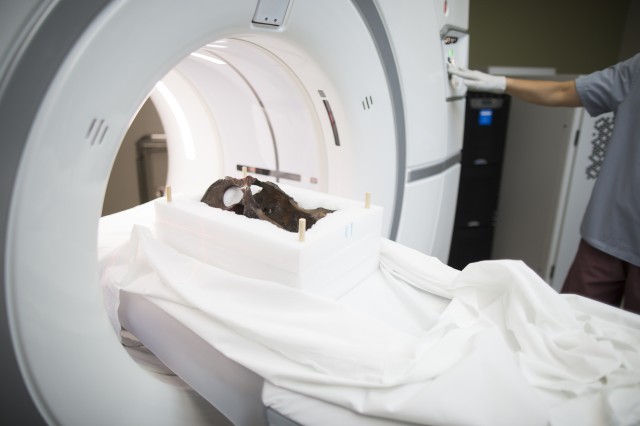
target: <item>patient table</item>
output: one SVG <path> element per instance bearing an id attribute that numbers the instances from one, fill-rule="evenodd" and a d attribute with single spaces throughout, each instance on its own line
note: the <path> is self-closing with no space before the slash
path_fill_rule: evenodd
<path id="1" fill-rule="evenodd" d="M 237 424 L 306 425 L 346 424 L 351 425 L 559 425 L 640 424 L 640 317 L 578 296 L 559 295 L 520 261 L 481 261 L 458 272 L 431 257 L 382 239 L 380 269 L 337 300 L 302 292 L 276 283 L 244 278 L 189 258 L 154 238 L 152 205 L 147 204 L 100 219 L 99 252 L 105 303 L 116 332 L 122 327 L 132 333 L 178 376 Z"/>

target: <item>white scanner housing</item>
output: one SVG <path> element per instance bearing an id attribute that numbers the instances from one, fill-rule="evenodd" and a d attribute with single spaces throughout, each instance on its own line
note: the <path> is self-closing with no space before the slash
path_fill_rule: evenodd
<path id="1" fill-rule="evenodd" d="M 0 5 L 0 139 L 3 145 L 0 208 L 2 240 L 2 315 L 0 319 L 4 412 L 12 413 L 21 423 L 78 424 L 212 424 L 212 409 L 191 393 L 163 382 L 134 362 L 119 344 L 102 306 L 97 269 L 97 229 L 109 174 L 124 134 L 142 104 L 151 96 L 160 114 L 168 139 L 169 178 L 174 191 L 205 189 L 215 178 L 236 173 L 238 164 L 267 169 L 274 180 L 357 200 L 371 191 L 374 203 L 384 208 L 383 233 L 389 238 L 445 260 L 448 254 L 457 194 L 461 133 L 452 133 L 463 126 L 464 97 L 449 93 L 441 35 L 453 30 L 466 37 L 469 1 L 311 0 L 266 1 L 250 0 L 28 0 Z M 465 65 L 467 52 L 461 52 L 457 63 Z"/>

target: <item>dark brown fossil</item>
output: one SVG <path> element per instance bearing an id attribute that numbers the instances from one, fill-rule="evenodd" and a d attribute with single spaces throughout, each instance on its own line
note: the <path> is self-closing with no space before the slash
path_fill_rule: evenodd
<path id="1" fill-rule="evenodd" d="M 317 221 L 333 211 L 325 208 L 305 209 L 299 206 L 297 202 L 283 191 L 276 184 L 267 181 L 263 182 L 252 176 L 248 176 L 241 179 L 226 177 L 215 182 L 207 189 L 201 201 L 212 207 L 218 208 L 248 217 L 265 220 L 279 227 L 291 232 L 298 232 L 298 222 L 300 218 L 306 219 L 306 229 L 310 229 Z M 226 206 L 224 200 L 224 194 L 233 187 L 239 188 L 242 192 L 242 198 L 239 202 Z M 252 194 L 251 185 L 263 188 L 258 192 Z"/>

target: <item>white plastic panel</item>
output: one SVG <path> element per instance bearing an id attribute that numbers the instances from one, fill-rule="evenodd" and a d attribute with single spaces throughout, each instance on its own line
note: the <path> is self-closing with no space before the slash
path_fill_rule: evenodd
<path id="1" fill-rule="evenodd" d="M 446 158 L 450 157 L 460 152 L 462 149 L 464 137 L 464 122 L 466 114 L 466 99 L 464 98 L 450 101 L 446 103 L 446 107 L 448 119 L 447 123 L 448 129 L 448 134 L 446 150 Z"/>
<path id="2" fill-rule="evenodd" d="M 436 236 L 442 203 L 444 186 L 444 177 L 442 173 L 427 178 L 409 183 L 405 186 L 405 193 L 400 224 L 396 242 L 428 254 L 432 253 Z"/>
<path id="3" fill-rule="evenodd" d="M 219 128 L 224 134 L 221 138 L 224 145 L 225 157 L 224 175 L 237 175 L 237 166 L 242 164 L 281 173 L 285 176 L 280 181 L 319 190 L 326 190 L 327 169 L 324 138 L 320 130 L 319 117 L 314 111 L 312 101 L 298 78 L 282 59 L 255 44 L 237 39 L 228 39 L 215 42 L 200 50 L 199 54 L 211 54 L 226 64 L 215 67 L 215 62 L 209 66 L 228 74 L 226 78 L 219 78 L 217 73 L 194 66 L 193 62 L 199 59 L 192 56 L 183 62 L 179 67 L 199 89 L 200 94 L 208 104 Z"/>
<path id="4" fill-rule="evenodd" d="M 446 28 L 454 28 L 462 30 L 468 30 L 469 24 L 469 0 L 434 0 L 436 16 L 437 21 L 440 29 Z"/>
<path id="5" fill-rule="evenodd" d="M 441 52 L 439 35 L 433 9 L 433 4 L 429 2 L 400 2 L 392 0 L 376 0 L 377 5 L 384 15 L 384 23 L 390 34 L 390 40 L 399 69 L 405 113 L 407 146 L 406 161 L 407 169 L 435 163 L 446 158 L 447 147 L 444 142 L 447 138 L 445 93 L 443 83 L 446 79 L 444 64 L 437 52 Z"/>
<path id="6" fill-rule="evenodd" d="M 398 235 L 397 242 L 436 257 L 445 263 L 448 259 L 454 220 L 460 172 L 460 165 L 456 164 L 442 172 L 427 178 L 408 183 L 406 187 L 401 220 Z"/>
<path id="7" fill-rule="evenodd" d="M 197 189 L 203 191 L 207 188 L 206 182 L 211 182 L 217 178 L 221 172 L 223 165 L 222 161 L 223 155 L 219 142 L 220 136 L 213 120 L 202 98 L 192 85 L 178 72 L 173 69 L 163 80 L 156 85 L 154 90 L 151 94 L 151 98 L 161 118 L 166 137 L 172 141 L 182 141 L 178 144 L 172 142 L 166 146 L 169 159 L 166 184 L 171 186 L 174 192 Z"/>
<path id="8" fill-rule="evenodd" d="M 448 128 L 447 137 L 447 157 L 459 152 L 462 148 L 464 136 L 464 127 L 466 108 L 466 86 L 456 77 L 449 76 L 446 80 L 445 87 L 447 102 L 446 109 L 447 107 Z M 456 30 L 448 30 L 442 35 L 441 44 L 443 62 L 446 70 L 446 64 L 450 61 L 460 67 L 464 68 L 468 67 L 469 46 L 469 35 L 464 32 Z"/>
<path id="9" fill-rule="evenodd" d="M 461 168 L 460 164 L 456 164 L 442 173 L 443 181 L 443 193 L 440 206 L 440 213 L 432 250 L 431 255 L 436 257 L 447 264 L 449 256 L 454 224 Z"/>
<path id="10" fill-rule="evenodd" d="M 239 157 L 243 157 L 246 164 L 268 169 L 276 169 L 276 158 L 273 137 L 268 118 L 258 96 L 251 85 L 244 79 L 242 73 L 231 64 L 216 55 L 209 54 L 208 49 L 201 49 L 181 62 L 176 69 L 191 86 L 196 90 L 208 110 L 209 120 L 215 123 L 220 140 L 210 141 L 220 145 L 223 155 L 223 168 L 218 178 L 223 175 L 237 175 L 236 167 Z M 170 144 L 180 145 L 183 140 L 168 138 Z M 256 57 L 256 63 L 262 58 Z M 182 174 L 189 170 L 181 170 Z M 190 188 L 184 188 L 187 192 Z"/>
<path id="11" fill-rule="evenodd" d="M 239 174 L 238 167 L 243 165 L 263 172 L 255 175 L 264 180 L 275 180 L 322 191 L 327 190 L 327 170 L 325 144 L 320 122 L 309 95 L 300 81 L 287 65 L 265 49 L 253 43 L 237 39 L 225 39 L 211 43 L 190 55 L 165 77 L 159 85 L 164 85 L 178 96 L 182 107 L 192 111 L 186 116 L 191 135 L 198 147 L 210 145 L 218 151 L 209 153 L 216 156 L 197 155 L 197 164 L 172 155 L 168 183 L 178 190 L 189 190 L 224 176 L 233 176 Z M 184 151 L 177 146 L 189 144 L 184 138 L 185 132 L 173 132 L 168 128 L 169 150 Z M 159 108 L 162 120 L 170 124 L 176 120 L 173 109 Z M 204 125 L 212 126 L 213 132 L 200 128 Z M 184 92 L 196 94 L 187 97 Z M 151 97 L 156 98 L 157 89 Z"/>

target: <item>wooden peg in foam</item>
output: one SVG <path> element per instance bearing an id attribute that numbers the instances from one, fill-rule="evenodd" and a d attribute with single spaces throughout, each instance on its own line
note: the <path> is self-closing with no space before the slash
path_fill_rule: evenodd
<path id="1" fill-rule="evenodd" d="M 365 195 L 365 208 L 369 209 L 371 205 L 371 194 L 370 192 L 366 192 Z"/>
<path id="2" fill-rule="evenodd" d="M 172 202 L 172 197 L 171 186 L 166 186 L 165 189 L 165 193 L 167 202 Z"/>
<path id="3" fill-rule="evenodd" d="M 300 218 L 299 221 L 299 228 L 298 233 L 300 243 L 305 241 L 306 223 L 306 219 L 302 218 Z"/>
<path id="4" fill-rule="evenodd" d="M 247 177 L 248 171 L 246 166 L 242 166 L 242 177 L 245 178 Z"/>

